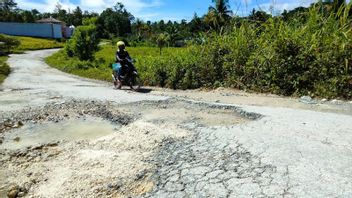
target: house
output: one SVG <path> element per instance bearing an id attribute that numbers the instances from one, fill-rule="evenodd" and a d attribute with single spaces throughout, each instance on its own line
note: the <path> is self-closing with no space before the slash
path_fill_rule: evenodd
<path id="1" fill-rule="evenodd" d="M 18 36 L 27 36 L 47 38 L 54 38 L 56 39 L 67 38 L 71 37 L 72 33 L 72 30 L 68 27 L 67 27 L 65 23 L 51 17 L 49 18 L 39 20 L 35 23 L 16 23 L 0 22 L 0 34 L 4 34 Z"/>
<path id="2" fill-rule="evenodd" d="M 49 18 L 41 19 L 36 21 L 37 23 L 50 24 L 54 24 L 61 25 L 62 34 L 64 38 L 70 38 L 72 34 L 73 30 L 71 27 L 67 27 L 66 23 L 56 19 L 50 16 Z"/>

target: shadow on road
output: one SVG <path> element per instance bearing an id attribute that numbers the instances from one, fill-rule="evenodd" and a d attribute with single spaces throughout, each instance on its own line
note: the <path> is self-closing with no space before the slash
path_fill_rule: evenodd
<path id="1" fill-rule="evenodd" d="M 149 93 L 154 89 L 146 88 L 141 88 L 137 91 L 134 91 L 128 87 L 129 88 L 125 87 L 127 88 L 122 88 L 119 90 L 127 91 L 128 92 L 132 92 L 145 93 Z"/>
<path id="2" fill-rule="evenodd" d="M 150 93 L 152 90 L 153 89 L 147 88 L 141 88 L 136 92 L 143 93 Z"/>

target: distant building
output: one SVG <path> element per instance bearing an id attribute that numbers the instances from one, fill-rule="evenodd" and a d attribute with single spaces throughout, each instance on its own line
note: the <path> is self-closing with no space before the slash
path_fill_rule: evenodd
<path id="1" fill-rule="evenodd" d="M 50 17 L 51 18 L 42 19 L 35 22 L 37 23 L 14 23 L 0 22 L 0 34 L 4 34 L 18 36 L 30 36 L 34 37 L 53 38 L 59 39 L 62 38 L 70 38 L 74 30 L 68 27 L 67 27 L 65 23 L 54 18 Z"/>
<path id="2" fill-rule="evenodd" d="M 61 25 L 62 30 L 62 34 L 64 38 L 68 38 L 71 37 L 74 28 L 68 27 L 67 27 L 66 23 L 56 19 L 50 16 L 49 18 L 42 19 L 35 21 L 38 23 L 52 24 L 56 24 Z"/>
<path id="3" fill-rule="evenodd" d="M 36 23 L 44 23 L 55 24 L 59 24 L 65 26 L 67 25 L 65 23 L 50 16 L 49 18 L 41 19 L 36 21 Z"/>

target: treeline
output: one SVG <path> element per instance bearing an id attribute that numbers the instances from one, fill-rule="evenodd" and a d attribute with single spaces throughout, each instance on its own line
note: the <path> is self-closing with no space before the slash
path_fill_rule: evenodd
<path id="1" fill-rule="evenodd" d="M 37 9 L 27 10 L 23 10 L 17 7 L 17 3 L 13 0 L 0 0 L 0 22 L 14 22 L 29 23 L 33 23 L 40 19 L 52 17 L 64 22 L 68 25 L 72 25 L 77 26 L 82 25 L 84 17 L 85 18 L 97 17 L 98 15 L 97 13 L 85 11 L 82 11 L 80 7 L 76 7 L 75 9 L 71 10 L 67 10 L 63 9 L 59 2 L 53 12 L 40 13 Z"/>

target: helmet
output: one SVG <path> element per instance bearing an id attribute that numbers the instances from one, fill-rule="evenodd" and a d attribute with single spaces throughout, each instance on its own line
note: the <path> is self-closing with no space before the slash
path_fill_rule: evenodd
<path id="1" fill-rule="evenodd" d="M 120 47 L 125 46 L 125 43 L 122 41 L 118 41 L 117 43 L 117 47 Z"/>

